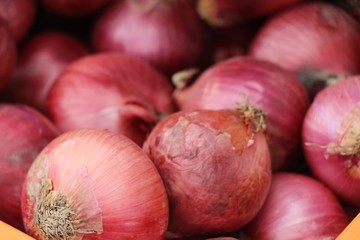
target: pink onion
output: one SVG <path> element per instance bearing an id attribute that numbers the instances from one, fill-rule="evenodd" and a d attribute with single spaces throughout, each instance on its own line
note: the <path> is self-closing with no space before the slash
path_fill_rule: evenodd
<path id="1" fill-rule="evenodd" d="M 218 110 L 182 111 L 170 115 L 162 120 L 153 130 L 144 144 L 143 149 L 148 154 L 155 164 L 165 184 L 169 199 L 170 211 L 170 216 L 168 232 L 168 237 L 197 236 L 203 236 L 209 234 L 224 234 L 233 232 L 248 223 L 256 214 L 264 202 L 269 190 L 271 178 L 271 162 L 267 142 L 263 131 L 264 123 L 261 113 L 250 107 L 243 112 L 232 110 Z"/>
<path id="2" fill-rule="evenodd" d="M 76 17 L 83 16 L 95 13 L 99 11 L 109 3 L 113 0 L 41 0 L 41 2 L 45 7 L 47 11 L 51 11 L 57 14 L 65 16 Z"/>
<path id="3" fill-rule="evenodd" d="M 0 0 L 0 15 L 8 24 L 11 31 L 16 42 L 20 42 L 28 33 L 33 26 L 35 19 L 35 15 L 37 11 L 35 4 L 35 0 Z"/>
<path id="4" fill-rule="evenodd" d="M 264 61 L 243 57 L 234 57 L 210 67 L 197 78 L 193 84 L 186 88 L 175 92 L 174 96 L 181 109 L 189 110 L 202 109 L 233 109 L 247 97 L 249 100 L 250 104 L 264 111 L 267 118 L 267 130 L 270 149 L 272 156 L 272 166 L 273 170 L 279 170 L 287 167 L 292 164 L 293 157 L 298 154 L 301 145 L 300 137 L 302 121 L 308 106 L 308 97 L 305 90 L 298 79 L 292 74 L 273 64 Z"/>
<path id="5" fill-rule="evenodd" d="M 358 123 L 360 120 L 360 110 L 359 106 L 360 100 L 360 76 L 355 76 L 341 81 L 335 85 L 327 88 L 320 92 L 314 100 L 309 109 L 304 120 L 303 127 L 303 148 L 306 159 L 313 174 L 337 194 L 343 200 L 355 206 L 360 207 L 360 169 L 359 164 L 360 142 L 359 138 L 360 130 Z"/>
<path id="6" fill-rule="evenodd" d="M 325 3 L 314 2 L 300 5 L 284 12 L 271 18 L 259 32 L 250 48 L 250 55 L 260 59 L 266 60 L 278 64 L 284 68 L 297 73 L 309 90 L 311 95 L 315 95 L 319 90 L 337 80 L 344 75 L 360 74 L 360 25 L 348 13 L 336 6 Z"/>
<path id="7" fill-rule="evenodd" d="M 73 61 L 89 53 L 84 44 L 70 35 L 60 32 L 44 32 L 34 36 L 24 43 L 23 47 L 19 52 L 19 57 L 17 66 L 7 89 L 6 92 L 13 101 L 25 103 L 45 113 L 45 102 L 48 92 L 56 78 L 64 68 L 66 66 Z"/>
<path id="8" fill-rule="evenodd" d="M 168 114 L 175 110 L 173 101 L 171 97 L 172 91 L 172 87 L 169 81 L 153 68 L 139 60 L 128 56 L 114 53 L 100 53 L 87 56 L 80 59 L 67 66 L 62 72 L 53 85 L 48 95 L 47 102 L 49 116 L 61 131 L 66 131 L 79 128 L 104 128 L 124 134 L 140 145 L 141 145 L 147 135 L 159 120 L 162 114 Z"/>
<path id="9" fill-rule="evenodd" d="M 39 152 L 54 138 L 59 134 L 54 125 L 44 116 L 32 108 L 25 105 L 5 104 L 0 104 L 0 132 L 1 136 L 0 157 L 0 194 L 1 198 L 0 205 L 0 219 L 23 231 L 23 227 L 20 203 L 22 185 L 28 170 Z"/>
<path id="10" fill-rule="evenodd" d="M 139 147 L 126 137 L 106 130 L 86 129 L 66 132 L 46 146 L 33 163 L 25 180 L 22 198 L 22 208 L 25 227 L 28 233 L 40 240 L 55 239 L 111 240 L 128 239 L 140 239 L 159 240 L 163 239 L 168 223 L 168 202 L 163 182 L 153 163 Z"/>
<path id="11" fill-rule="evenodd" d="M 11 75 L 13 72 L 15 68 L 17 55 L 17 51 L 16 44 L 9 29 L 8 25 L 0 16 L 0 91 L 2 91 L 10 79 Z"/>
<path id="12" fill-rule="evenodd" d="M 286 239 L 335 239 L 349 223 L 345 213 L 341 205 L 338 200 L 332 192 L 320 182 L 306 175 L 291 173 L 274 173 L 271 188 L 267 200 L 260 211 L 252 222 L 246 226 L 246 231 L 250 239 L 263 240 Z"/>
<path id="13" fill-rule="evenodd" d="M 253 19 L 266 16 L 280 10 L 285 9 L 297 4 L 303 0 L 241 0 L 243 1 L 235 0 L 198 0 L 197 7 L 198 12 L 201 17 L 208 23 L 212 25 L 222 27 L 236 24 L 245 20 Z"/>
<path id="14" fill-rule="evenodd" d="M 167 0 L 163 1 L 155 0 L 146 1 L 132 0 L 117 0 L 114 4 L 109 6 L 108 10 L 103 13 L 98 19 L 93 30 L 92 41 L 95 50 L 100 51 L 112 51 L 124 53 L 141 58 L 148 62 L 166 74 L 171 74 L 184 69 L 196 66 L 203 51 L 203 44 L 204 32 L 203 27 L 191 1 L 185 0 Z"/>

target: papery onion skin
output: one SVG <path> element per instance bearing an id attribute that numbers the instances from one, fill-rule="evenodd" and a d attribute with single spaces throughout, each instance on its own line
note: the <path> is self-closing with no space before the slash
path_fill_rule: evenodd
<path id="1" fill-rule="evenodd" d="M 256 133 L 253 125 L 245 122 L 243 113 L 233 110 L 204 110 L 200 111 L 181 111 L 170 115 L 157 124 L 145 142 L 143 148 L 154 162 L 165 184 L 169 199 L 170 215 L 168 233 L 170 237 L 197 236 L 203 236 L 209 234 L 226 234 L 237 230 L 247 223 L 256 215 L 266 198 L 271 180 L 271 162 L 268 147 L 264 133 L 260 131 Z"/>
<path id="2" fill-rule="evenodd" d="M 175 111 L 175 106 L 171 96 L 173 90 L 169 81 L 156 70 L 145 63 L 135 58 L 120 54 L 114 53 L 99 53 L 87 56 L 80 59 L 67 66 L 56 80 L 49 92 L 47 100 L 47 110 L 51 119 L 62 131 L 66 131 L 78 128 L 105 128 L 113 131 L 122 133 L 140 145 L 142 144 L 147 135 L 155 124 L 160 120 L 161 114 L 168 114 Z"/>
<path id="3" fill-rule="evenodd" d="M 0 104 L 0 131 L 1 135 L 0 152 L 0 193 L 1 197 L 0 206 L 0 220 L 4 221 L 20 230 L 24 229 L 22 218 L 20 202 L 21 198 L 21 189 L 28 170 L 39 152 L 53 139 L 60 133 L 51 122 L 43 115 L 34 109 L 25 105 L 19 104 Z"/>
<path id="4" fill-rule="evenodd" d="M 22 198 L 22 207 L 24 223 L 28 233 L 40 240 L 51 238 L 45 234 L 51 231 L 40 227 L 39 220 L 46 214 L 39 211 L 46 202 L 43 197 L 39 195 L 45 184 L 50 183 L 52 187 L 47 194 L 56 194 L 64 197 L 69 204 L 65 207 L 72 210 L 75 214 L 70 222 L 65 219 L 58 218 L 70 224 L 81 233 L 75 234 L 71 231 L 65 232 L 70 237 L 79 237 L 84 240 L 89 239 L 105 240 L 140 239 L 159 240 L 163 239 L 168 223 L 168 202 L 164 185 L 158 172 L 152 162 L 140 147 L 124 136 L 107 130 L 93 129 L 81 129 L 64 133 L 47 145 L 37 158 L 31 167 L 25 180 Z M 50 220 L 56 217 L 55 211 L 42 221 L 54 228 Z M 76 220 L 81 220 L 77 225 Z M 85 230 L 88 234 L 82 234 Z M 53 204 L 58 203 L 51 200 Z"/>
<path id="5" fill-rule="evenodd" d="M 33 36 L 25 42 L 19 52 L 18 62 L 12 77 L 5 92 L 9 99 L 12 101 L 24 103 L 33 107 L 44 113 L 46 112 L 46 105 L 45 100 L 47 96 L 48 92 L 56 78 L 65 67 L 72 62 L 90 53 L 89 52 L 84 43 L 81 42 L 74 37 L 62 32 L 50 31 L 48 32 L 43 32 Z"/>
<path id="6" fill-rule="evenodd" d="M 250 239 L 263 240 L 286 239 L 335 239 L 349 223 L 349 221 L 340 203 L 334 194 L 323 184 L 319 181 L 309 176 L 296 173 L 279 172 L 273 174 L 272 184 L 266 201 L 262 208 L 253 221 L 245 227 L 247 233 Z"/>
<path id="7" fill-rule="evenodd" d="M 270 1 L 264 0 L 247 0 L 243 1 L 233 0 L 199 0 L 197 4 L 197 10 L 199 14 L 205 21 L 211 25 L 219 27 L 229 26 L 237 24 L 240 22 L 252 19 L 259 18 L 290 7 L 299 3 L 303 0 L 274 0 Z"/>
<path id="8" fill-rule="evenodd" d="M 293 165 L 292 160 L 298 153 L 301 148 L 301 131 L 302 121 L 309 104 L 308 96 L 305 89 L 295 75 L 271 63 L 246 57 L 236 57 L 223 61 L 208 68 L 196 79 L 192 85 L 174 92 L 174 97 L 180 108 L 184 110 L 207 109 L 233 109 L 247 97 L 250 104 L 262 110 L 265 114 L 267 118 L 267 132 L 270 150 L 272 155 L 272 168 L 275 171 L 287 168 Z"/>
<path id="9" fill-rule="evenodd" d="M 35 0 L 0 0 L 0 16 L 8 23 L 10 31 L 12 32 L 13 37 L 16 42 L 20 42 L 28 33 L 32 27 L 34 22 L 35 18 L 36 11 Z"/>
<path id="10" fill-rule="evenodd" d="M 354 76 L 343 80 L 338 83 L 319 92 L 310 107 L 304 119 L 302 134 L 304 154 L 312 173 L 323 182 L 343 200 L 355 206 L 360 207 L 360 191 L 359 152 L 359 123 L 360 83 L 360 76 Z"/>
<path id="11" fill-rule="evenodd" d="M 113 0 L 41 0 L 41 2 L 45 7 L 48 11 L 51 11 L 57 14 L 68 17 L 76 17 L 89 15 L 95 13 L 100 10 Z"/>
<path id="12" fill-rule="evenodd" d="M 15 68 L 17 59 L 17 47 L 14 39 L 13 38 L 12 34 L 9 29 L 7 22 L 0 17 L 0 91 L 2 91 L 7 84 Z"/>
<path id="13" fill-rule="evenodd" d="M 203 52 L 204 34 L 203 26 L 191 2 L 187 0 L 180 0 L 174 1 L 170 0 L 162 1 L 158 1 L 155 5 L 156 0 L 150 1 L 118 0 L 107 9 L 97 20 L 94 27 L 92 35 L 92 45 L 96 51 L 106 51 L 119 52 L 138 57 L 150 63 L 164 73 L 170 75 L 181 70 L 192 67 L 196 67 Z"/>
<path id="14" fill-rule="evenodd" d="M 360 73 L 360 31 L 360 24 L 343 10 L 336 6 L 327 3 L 311 2 L 294 7 L 270 18 L 255 38 L 250 49 L 249 54 L 254 57 L 272 62 L 298 74 L 308 86 L 309 90 L 315 95 L 323 86 L 318 87 L 319 84 L 325 85 L 323 81 L 327 78 L 336 78 L 336 75 L 351 75 Z"/>

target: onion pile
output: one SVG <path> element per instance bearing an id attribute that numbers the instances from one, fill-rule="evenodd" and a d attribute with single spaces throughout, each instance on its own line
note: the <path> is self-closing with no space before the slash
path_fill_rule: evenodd
<path id="1" fill-rule="evenodd" d="M 360 207 L 360 182 L 359 165 L 360 143 L 359 138 L 360 130 L 359 126 L 360 116 L 360 76 L 355 76 L 346 79 L 336 84 L 321 91 L 314 100 L 309 109 L 304 120 L 302 136 L 303 136 L 303 146 L 306 159 L 313 174 L 337 194 L 343 200 L 355 206 Z"/>
<path id="2" fill-rule="evenodd" d="M 105 240 L 136 239 L 163 240 L 168 223 L 168 202 L 164 186 L 159 174 L 152 162 L 140 148 L 126 137 L 106 130 L 84 129 L 82 130 L 70 131 L 60 136 L 47 145 L 32 164 L 25 181 L 22 196 L 22 207 L 24 223 L 28 233 L 40 240 L 51 239 L 100 239 Z"/>
<path id="3" fill-rule="evenodd" d="M 264 132 L 264 120 L 261 112 L 245 104 L 241 110 L 217 110 L 181 111 L 170 115 L 161 121 L 153 130 L 144 144 L 143 149 L 148 154 L 155 164 L 164 182 L 169 199 L 170 213 L 168 236 L 174 238 L 189 236 L 197 236 L 229 233 L 242 227 L 255 217 L 264 202 L 269 190 L 271 179 L 271 160 Z"/>
<path id="4" fill-rule="evenodd" d="M 360 211 L 360 120 L 360 25 L 355 1 L 343 0 L 310 1 L 296 0 L 0 0 L 0 222 L 6 222 L 38 240 L 123 240 L 127 239 L 172 240 L 241 240 L 334 239 Z M 10 226 L 2 224 L 0 231 Z"/>
<path id="5" fill-rule="evenodd" d="M 23 230 L 20 202 L 21 191 L 24 179 L 30 166 L 35 159 L 38 153 L 54 138 L 58 135 L 58 131 L 53 124 L 44 116 L 35 110 L 25 105 L 20 105 L 0 104 L 0 131 L 1 135 L 0 148 L 0 193 L 1 197 L 0 206 L 0 220 L 4 221 L 19 229 Z"/>
<path id="6" fill-rule="evenodd" d="M 314 2 L 312 3 L 306 3 L 295 7 L 269 19 L 256 36 L 250 48 L 250 55 L 260 59 L 272 62 L 298 74 L 313 97 L 320 89 L 325 86 L 329 85 L 346 75 L 356 74 L 360 74 L 360 28 L 359 23 L 343 10 L 336 6 L 325 3 Z"/>
<path id="7" fill-rule="evenodd" d="M 95 51 L 111 51 L 124 53 L 138 57 L 150 63 L 164 73 L 170 75 L 185 68 L 196 67 L 203 50 L 204 34 L 204 30 L 199 18 L 191 2 L 187 0 L 167 0 L 163 1 L 155 0 L 146 1 L 130 0 L 117 0 L 98 18 L 94 27 L 92 41 Z"/>
<path id="8" fill-rule="evenodd" d="M 13 101 L 24 103 L 33 107 L 45 113 L 46 105 L 45 100 L 47 96 L 48 92 L 56 78 L 63 69 L 66 66 L 73 61 L 89 53 L 88 51 L 83 43 L 71 36 L 61 32 L 45 32 L 33 36 L 31 39 L 27 40 L 26 44 L 20 49 L 18 62 L 12 78 L 7 87 L 6 92 L 9 98 Z"/>
<path id="9" fill-rule="evenodd" d="M 286 239 L 335 239 L 348 224 L 349 222 L 343 208 L 338 200 L 332 192 L 320 182 L 308 176 L 292 173 L 274 173 L 272 183 L 269 195 L 261 210 L 254 220 L 246 227 L 246 231 L 250 239 L 263 240 Z"/>
<path id="10" fill-rule="evenodd" d="M 60 130 L 65 131 L 81 128 L 104 128 L 121 133 L 125 135 L 140 145 L 142 144 L 147 135 L 163 114 L 168 114 L 176 110 L 171 97 L 172 89 L 170 82 L 157 71 L 145 63 L 135 58 L 120 54 L 112 53 L 99 53 L 87 56 L 80 59 L 67 66 L 56 80 L 49 92 L 47 100 L 47 110 L 52 120 Z"/>
<path id="11" fill-rule="evenodd" d="M 268 124 L 267 131 L 269 144 L 272 157 L 272 164 L 273 170 L 278 170 L 286 168 L 293 164 L 292 160 L 298 153 L 301 148 L 300 140 L 302 121 L 308 106 L 308 97 L 304 88 L 296 77 L 292 74 L 274 64 L 268 62 L 245 57 L 234 57 L 212 66 L 205 71 L 189 86 L 183 89 L 178 90 L 173 94 L 176 100 L 181 109 L 187 110 L 204 109 L 233 109 L 247 97 L 250 104 L 262 110 L 266 114 Z"/>

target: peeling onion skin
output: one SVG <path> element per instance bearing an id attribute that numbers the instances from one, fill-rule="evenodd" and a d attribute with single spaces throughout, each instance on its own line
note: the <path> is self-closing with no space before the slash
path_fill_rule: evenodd
<path id="1" fill-rule="evenodd" d="M 245 231 L 250 239 L 263 240 L 286 239 L 335 239 L 349 223 L 349 221 L 339 201 L 333 193 L 321 182 L 309 176 L 296 173 L 282 172 L 273 174 L 272 183 L 269 194 L 265 203 L 262 208 L 253 221 L 245 227 Z"/>
<path id="2" fill-rule="evenodd" d="M 7 85 L 14 70 L 16 65 L 17 57 L 17 48 L 15 40 L 13 38 L 12 34 L 9 29 L 9 27 L 5 20 L 4 21 L 1 17 L 0 20 L 0 91 L 2 91 L 6 85 Z"/>
<path id="3" fill-rule="evenodd" d="M 56 78 L 65 67 L 72 62 L 90 53 L 83 43 L 70 35 L 60 32 L 51 31 L 38 34 L 27 40 L 19 51 L 18 62 L 12 77 L 6 89 L 5 93 L 11 101 L 24 103 L 35 108 L 44 113 L 46 113 L 46 104 L 45 102 L 48 92 Z"/>
<path id="4" fill-rule="evenodd" d="M 284 68 L 297 73 L 307 81 L 306 77 L 317 72 L 324 74 L 343 75 L 352 75 L 360 73 L 360 31 L 360 27 L 359 23 L 343 10 L 336 6 L 330 4 L 317 2 L 303 4 L 292 8 L 270 18 L 268 21 L 258 33 L 250 47 L 249 54 L 254 57 L 275 63 Z M 308 87 L 313 91 L 311 86 Z"/>
<path id="5" fill-rule="evenodd" d="M 359 152 L 359 130 L 360 112 L 359 108 L 360 98 L 360 77 L 355 76 L 347 78 L 333 86 L 326 88 L 317 95 L 310 107 L 304 119 L 302 134 L 302 139 L 305 157 L 313 174 L 335 192 L 340 199 L 355 206 L 360 207 L 360 191 Z"/>
<path id="6" fill-rule="evenodd" d="M 165 184 L 169 199 L 170 211 L 170 218 L 168 232 L 168 237 L 199 236 L 230 233 L 242 227 L 254 217 L 264 202 L 270 187 L 271 177 L 271 160 L 265 136 L 262 131 L 255 133 L 252 124 L 246 125 L 240 112 L 233 110 L 222 110 L 216 111 L 204 110 L 202 111 L 181 111 L 170 115 L 159 123 L 153 130 L 144 144 L 143 149 L 154 162 Z"/>
<path id="7" fill-rule="evenodd" d="M 159 120 L 161 114 L 168 114 L 175 111 L 175 105 L 171 97 L 173 89 L 169 81 L 156 70 L 140 60 L 122 54 L 112 53 L 99 53 L 83 57 L 67 66 L 56 80 L 49 92 L 47 100 L 47 111 L 52 121 L 63 131 L 72 130 L 78 128 L 103 128 L 124 134 L 140 145 L 141 145 L 146 137 L 153 127 Z"/>
<path id="8" fill-rule="evenodd" d="M 46 8 L 48 10 L 62 16 L 69 17 L 74 17 L 85 16 L 96 13 L 98 11 L 99 11 L 109 3 L 114 0 L 41 0 L 41 2 Z"/>
<path id="9" fill-rule="evenodd" d="M 266 0 L 241 0 L 243 1 L 235 0 L 199 0 L 197 4 L 197 10 L 200 16 L 209 24 L 213 26 L 218 27 L 232 26 L 245 21 L 262 17 L 269 15 L 281 10 L 286 9 L 303 1 L 301 0 L 274 0 L 270 1 Z"/>
<path id="10" fill-rule="evenodd" d="M 93 129 L 81 129 L 64 133 L 47 145 L 32 165 L 26 178 L 22 194 L 22 207 L 24 223 L 28 233 L 40 240 L 47 239 L 36 220 L 41 218 L 40 206 L 46 201 L 39 200 L 41 191 L 46 179 L 50 180 L 52 187 L 50 193 L 56 192 L 63 195 L 68 200 L 69 206 L 75 213 L 71 222 L 77 231 L 87 230 L 89 234 L 67 232 L 70 237 L 81 237 L 78 239 L 105 240 L 140 239 L 163 240 L 168 222 L 168 202 L 164 185 L 158 172 L 152 162 L 140 147 L 124 136 L 107 130 Z M 44 221 L 51 225 L 50 219 L 56 215 L 51 214 Z M 80 220 L 79 225 L 74 222 Z M 37 217 L 33 214 L 37 211 Z"/>
<path id="11" fill-rule="evenodd" d="M 250 104 L 262 110 L 265 114 L 267 118 L 267 133 L 270 149 L 272 156 L 272 167 L 274 171 L 285 169 L 291 167 L 293 160 L 301 148 L 301 128 L 303 119 L 309 104 L 309 99 L 305 89 L 295 75 L 271 63 L 246 57 L 234 57 L 211 66 L 207 69 L 190 85 L 183 89 L 176 90 L 174 93 L 174 98 L 181 110 L 210 109 L 216 110 L 223 109 L 233 109 L 247 97 Z"/>
<path id="12" fill-rule="evenodd" d="M 196 67 L 204 50 L 204 38 L 205 30 L 191 2 L 187 0 L 167 0 L 163 1 L 153 0 L 149 1 L 127 0 L 117 0 L 98 18 L 95 24 L 92 35 L 92 45 L 95 51 L 104 51 L 119 52 L 138 57 L 150 63 L 165 74 L 169 76 L 178 71 L 192 67 Z"/>
<path id="13" fill-rule="evenodd" d="M 60 133 L 50 120 L 34 109 L 25 105 L 19 104 L 0 104 L 0 130 L 1 134 L 0 153 L 0 193 L 1 197 L 0 206 L 0 220 L 4 221 L 13 226 L 23 231 L 24 227 L 22 222 L 21 205 L 21 189 L 28 170 L 39 152 L 53 139 Z"/>
<path id="14" fill-rule="evenodd" d="M 28 33 L 32 27 L 35 19 L 36 9 L 35 4 L 35 0 L 0 0 L 0 15 L 8 24 L 11 31 L 16 42 L 20 42 Z"/>

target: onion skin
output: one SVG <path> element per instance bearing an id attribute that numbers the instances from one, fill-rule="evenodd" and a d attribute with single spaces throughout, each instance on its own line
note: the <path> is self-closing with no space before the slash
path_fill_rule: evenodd
<path id="1" fill-rule="evenodd" d="M 60 133 L 55 127 L 47 118 L 34 109 L 22 104 L 0 104 L 0 130 L 1 134 L 0 161 L 0 194 L 2 197 L 0 203 L 0 219 L 17 228 L 23 231 L 24 227 L 22 221 L 21 207 L 20 203 L 22 186 L 28 170 L 39 152 L 53 139 Z"/>
<path id="2" fill-rule="evenodd" d="M 245 227 L 247 233 L 250 239 L 262 240 L 285 239 L 335 239 L 349 223 L 344 210 L 338 200 L 332 192 L 320 182 L 308 176 L 295 173 L 287 173 L 286 172 L 273 174 L 271 189 L 266 201 L 262 208 L 253 221 Z"/>
<path id="3" fill-rule="evenodd" d="M 7 84 L 10 79 L 11 75 L 14 71 L 17 59 L 17 49 L 16 44 L 9 29 L 8 25 L 1 17 L 0 20 L 0 91 L 2 91 Z"/>
<path id="4" fill-rule="evenodd" d="M 199 0 L 197 4 L 197 10 L 200 16 L 210 25 L 218 27 L 222 27 L 234 25 L 240 22 L 248 20 L 266 16 L 275 12 L 281 10 L 288 8 L 293 5 L 299 4 L 303 0 L 274 0 L 270 1 L 264 0 L 245 0 L 241 1 L 235 0 Z"/>
<path id="5" fill-rule="evenodd" d="M 45 32 L 35 35 L 24 43 L 23 47 L 19 51 L 19 56 L 17 65 L 12 78 L 5 92 L 12 101 L 24 103 L 33 107 L 44 113 L 46 112 L 46 104 L 45 102 L 48 92 L 56 78 L 65 67 L 72 62 L 90 53 L 89 52 L 83 43 L 70 35 L 65 33 L 52 31 L 53 32 Z"/>
<path id="6" fill-rule="evenodd" d="M 204 34 L 203 26 L 191 2 L 187 0 L 178 0 L 174 1 L 170 0 L 162 1 L 152 5 L 148 1 L 118 0 L 107 9 L 97 20 L 94 27 L 92 35 L 92 42 L 93 48 L 97 51 L 104 51 L 119 52 L 138 57 L 150 63 L 165 74 L 170 75 L 178 71 L 192 67 L 196 67 L 203 52 Z"/>
<path id="7" fill-rule="evenodd" d="M 199 236 L 230 233 L 242 227 L 256 215 L 266 198 L 271 180 L 271 160 L 265 136 L 262 131 L 255 133 L 254 125 L 245 123 L 242 113 L 234 110 L 203 110 L 201 111 L 181 111 L 170 115 L 157 124 L 145 142 L 143 148 L 155 164 L 165 184 L 169 199 L 170 213 L 168 236 L 174 238 L 186 236 Z"/>
<path id="8" fill-rule="evenodd" d="M 8 24 L 11 31 L 16 42 L 20 42 L 27 34 L 30 30 L 34 22 L 36 10 L 35 4 L 34 0 L 0 0 L 0 15 Z"/>
<path id="9" fill-rule="evenodd" d="M 145 63 L 129 56 L 113 53 L 99 53 L 84 57 L 72 63 L 65 68 L 55 82 L 50 90 L 47 100 L 47 107 L 50 118 L 60 130 L 65 131 L 81 128 L 104 128 L 124 134 L 140 145 L 142 144 L 147 135 L 159 120 L 161 114 L 168 114 L 176 110 L 171 95 L 173 90 L 169 81 L 157 71 Z"/>
<path id="10" fill-rule="evenodd" d="M 42 221 L 50 225 L 49 230 L 43 229 L 40 220 L 45 214 L 41 212 L 42 205 L 46 211 L 46 199 L 41 194 L 46 184 L 50 183 L 52 188 L 45 195 L 57 194 L 64 197 L 69 204 L 65 208 L 74 211 L 73 219 L 69 221 L 60 217 L 58 221 L 63 220 L 74 227 L 76 231 L 81 232 L 85 231 L 88 233 L 61 232 L 71 237 L 80 237 L 77 239 L 106 240 L 139 239 L 159 240 L 163 239 L 168 223 L 168 202 L 164 185 L 153 163 L 140 148 L 130 140 L 122 135 L 107 130 L 93 129 L 81 129 L 64 133 L 47 145 L 32 165 L 25 180 L 22 198 L 22 209 L 25 226 L 28 233 L 40 240 L 48 239 L 50 230 L 53 226 L 50 220 L 57 216 L 55 211 Z M 49 199 L 54 204 L 58 203 L 55 197 Z M 75 220 L 81 220 L 78 225 Z"/>
<path id="11" fill-rule="evenodd" d="M 283 12 L 275 16 L 271 17 L 259 32 L 250 47 L 249 54 L 254 57 L 272 62 L 298 74 L 303 80 L 309 89 L 314 95 L 319 91 L 317 85 L 321 84 L 324 85 L 326 78 L 336 77 L 336 75 L 352 75 L 360 73 L 360 29 L 360 24 L 341 8 L 325 3 L 314 2 L 303 4 Z M 324 75 L 324 79 L 311 79 L 313 74 Z"/>
<path id="12" fill-rule="evenodd" d="M 70 17 L 79 17 L 89 15 L 95 13 L 100 10 L 113 0 L 41 0 L 41 3 L 44 5 L 47 10 L 63 16 Z"/>
<path id="13" fill-rule="evenodd" d="M 305 117 L 303 125 L 302 136 L 303 147 L 306 160 L 313 174 L 335 192 L 339 198 L 355 206 L 360 207 L 360 191 L 359 154 L 358 125 L 359 121 L 360 83 L 360 76 L 356 76 L 347 78 L 333 86 L 327 88 L 320 92 L 314 100 L 309 109 Z"/>
<path id="14" fill-rule="evenodd" d="M 233 109 L 247 97 L 250 104 L 262 110 L 265 114 L 267 118 L 267 133 L 269 141 L 269 145 L 272 156 L 272 168 L 275 171 L 287 168 L 293 165 L 292 160 L 301 148 L 301 128 L 303 119 L 309 104 L 308 96 L 304 88 L 298 79 L 291 73 L 271 63 L 246 57 L 235 57 L 221 62 L 208 68 L 196 79 L 192 85 L 174 92 L 174 97 L 181 110 L 210 109 L 216 110 L 221 109 Z"/>

